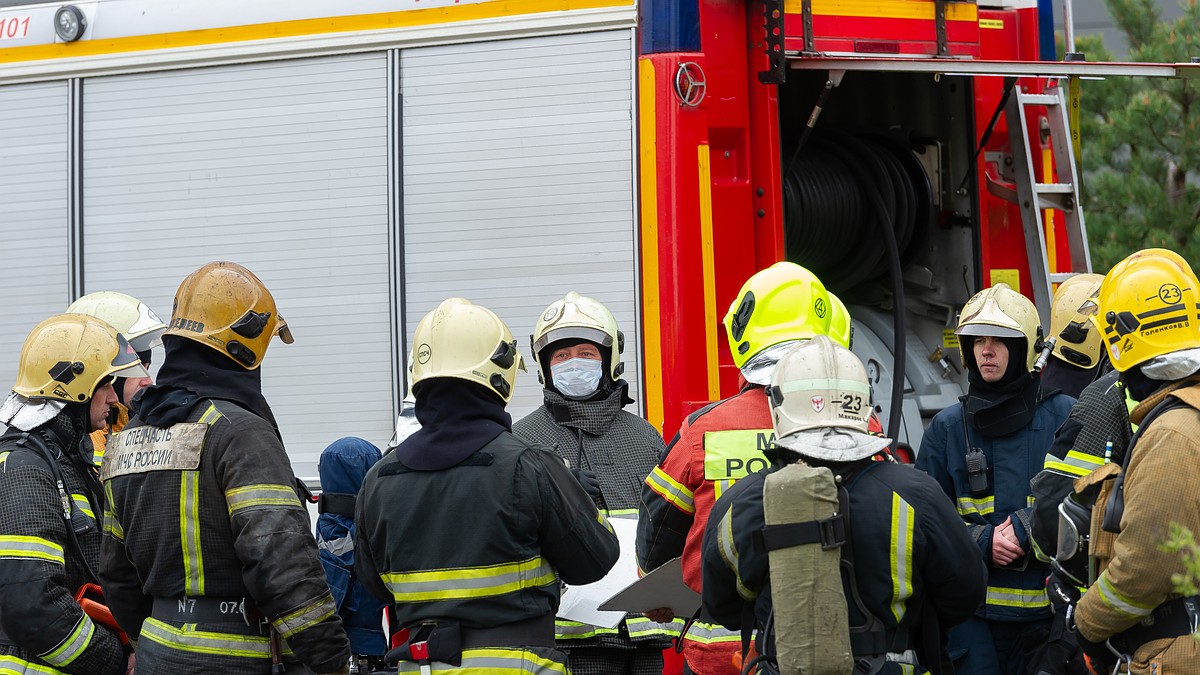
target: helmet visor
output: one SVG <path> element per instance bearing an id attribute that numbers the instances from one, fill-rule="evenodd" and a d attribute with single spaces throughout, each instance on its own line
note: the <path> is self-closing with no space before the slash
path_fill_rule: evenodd
<path id="1" fill-rule="evenodd" d="M 286 320 L 280 315 L 277 316 L 278 324 L 276 333 L 285 344 L 291 344 L 294 342 L 294 338 Z"/>
<path id="2" fill-rule="evenodd" d="M 1022 330 L 991 324 L 973 323 L 959 327 L 955 333 L 961 336 L 980 337 L 998 337 L 1017 338 L 1026 337 Z"/>
<path id="3" fill-rule="evenodd" d="M 590 341 L 602 347 L 612 348 L 612 337 L 603 331 L 598 329 L 579 326 L 569 326 L 551 330 L 532 343 L 535 354 L 540 354 L 542 350 L 554 342 L 569 339 L 580 339 Z"/>
<path id="4" fill-rule="evenodd" d="M 142 363 L 139 356 L 130 343 L 126 341 L 125 337 L 117 333 L 118 350 L 116 355 L 111 362 L 108 375 L 115 377 L 132 378 L 141 378 L 148 377 L 149 373 Z"/>

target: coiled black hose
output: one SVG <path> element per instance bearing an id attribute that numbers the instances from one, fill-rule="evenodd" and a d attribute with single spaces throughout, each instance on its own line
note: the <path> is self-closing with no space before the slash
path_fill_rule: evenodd
<path id="1" fill-rule="evenodd" d="M 888 273 L 893 291 L 893 376 L 887 433 L 895 442 L 901 426 L 906 348 L 906 324 L 902 269 L 922 246 L 931 227 L 934 212 L 932 190 L 921 166 L 903 146 L 881 136 L 852 136 L 842 132 L 826 131 L 811 136 L 806 146 L 798 150 L 784 177 L 785 239 L 789 259 L 808 268 L 843 299 L 853 298 L 855 289 Z"/>

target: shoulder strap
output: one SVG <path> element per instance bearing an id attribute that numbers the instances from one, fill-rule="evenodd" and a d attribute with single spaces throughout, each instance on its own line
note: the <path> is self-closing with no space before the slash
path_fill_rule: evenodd
<path id="1" fill-rule="evenodd" d="M 0 437 L 0 446 L 15 446 L 19 449 L 27 450 L 46 465 L 52 476 L 57 488 L 62 506 L 62 515 L 68 542 L 83 563 L 88 580 L 93 583 L 98 583 L 98 578 L 88 562 L 76 535 L 72 521 L 72 513 L 77 508 L 67 492 L 61 468 L 51 452 L 48 442 L 40 435 L 10 429 Z"/>
<path id="2" fill-rule="evenodd" d="M 1143 419 L 1137 431 L 1130 440 L 1121 464 L 1121 471 L 1117 476 L 1107 502 L 1105 511 L 1101 526 L 1104 531 L 1115 533 L 1120 533 L 1120 521 L 1123 514 L 1124 504 L 1123 485 L 1134 450 L 1143 433 L 1153 420 L 1167 411 L 1182 407 L 1190 407 L 1189 404 L 1176 397 L 1169 395 L 1158 403 Z"/>

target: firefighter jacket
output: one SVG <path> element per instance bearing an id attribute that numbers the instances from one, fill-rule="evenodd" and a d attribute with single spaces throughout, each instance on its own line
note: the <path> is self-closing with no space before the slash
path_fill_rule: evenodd
<path id="1" fill-rule="evenodd" d="M 336 672 L 346 666 L 351 652 L 325 578 L 305 507 L 300 501 L 288 457 L 272 421 L 230 401 L 204 398 L 181 388 L 157 396 L 153 387 L 141 396 L 137 415 L 122 432 L 111 437 L 101 473 L 106 495 L 101 579 L 105 594 L 120 625 L 137 643 L 138 675 L 211 672 L 255 674 L 271 672 L 270 625 L 282 639 L 286 662 L 301 662 L 318 673 Z M 222 621 L 190 619 L 192 612 L 207 608 L 209 612 L 219 609 Z M 176 421 L 153 427 L 142 418 Z"/>
<path id="2" fill-rule="evenodd" d="M 1051 610 L 1044 589 L 1049 566 L 1033 557 L 1029 533 L 1033 507 L 1030 481 L 1042 468 L 1055 431 L 1069 415 L 1074 399 L 1061 394 L 1055 394 L 1039 402 L 1030 422 L 1023 428 L 1004 436 L 986 437 L 965 423 L 962 403 L 948 407 L 936 415 L 925 432 L 916 464 L 936 481 L 957 509 L 987 566 L 988 582 L 986 603 L 976 613 L 982 619 L 1000 621 L 1032 621 L 1050 618 Z M 992 563 L 991 548 L 994 529 L 1011 516 L 1018 543 L 1027 554 L 1010 566 L 998 567 Z M 972 447 L 981 449 L 987 461 L 987 490 L 982 494 L 971 493 L 965 456 Z"/>
<path id="3" fill-rule="evenodd" d="M 1051 446 L 1045 457 L 1042 470 L 1031 482 L 1031 492 L 1035 500 L 1032 520 L 1031 539 L 1038 558 L 1046 562 L 1056 554 L 1058 529 L 1058 507 L 1066 496 L 1071 493 L 1073 482 L 1104 464 L 1107 446 L 1111 442 L 1112 452 L 1110 460 L 1119 464 L 1132 435 L 1128 413 L 1126 390 L 1118 381 L 1119 374 L 1115 369 L 1084 388 L 1068 417 L 1056 432 Z"/>
<path id="4" fill-rule="evenodd" d="M 1136 424 L 1168 394 L 1187 404 L 1168 410 L 1150 420 L 1132 449 L 1124 479 L 1124 508 L 1110 558 L 1100 560 L 1101 571 L 1095 583 L 1081 596 L 1074 617 L 1080 633 L 1091 642 L 1101 642 L 1140 623 L 1145 626 L 1157 606 L 1177 596 L 1172 576 L 1186 573 L 1180 552 L 1163 549 L 1175 524 L 1200 533 L 1200 476 L 1194 469 L 1200 456 L 1200 383 L 1188 382 L 1183 387 L 1160 392 L 1137 405 L 1130 418 Z M 1189 633 L 1172 638 L 1154 639 L 1133 650 L 1130 673 L 1200 673 L 1200 645 Z M 1104 516 L 1104 501 L 1093 510 L 1093 532 Z"/>
<path id="5" fill-rule="evenodd" d="M 383 457 L 368 473 L 357 501 L 355 567 L 361 583 L 377 598 L 393 605 L 398 625 L 408 628 L 432 621 L 458 625 L 463 631 L 480 631 L 545 618 L 545 635 L 529 635 L 529 639 L 552 643 L 552 619 L 558 607 L 561 581 L 567 584 L 585 584 L 601 579 L 616 562 L 620 546 L 608 522 L 556 454 L 530 446 L 505 430 L 477 450 L 444 469 L 414 470 L 403 463 L 405 445 Z M 553 647 L 522 647 L 523 636 L 497 644 L 489 642 L 462 648 L 463 671 L 502 673 L 565 673 L 565 656 Z M 418 664 L 402 660 L 401 672 L 415 671 Z M 440 661 L 433 664 L 434 672 L 451 667 Z"/>
<path id="6" fill-rule="evenodd" d="M 600 510 L 610 517 L 637 517 L 641 485 L 665 449 L 662 437 L 648 422 L 623 410 L 627 386 L 624 381 L 619 381 L 618 386 L 603 399 L 591 401 L 573 401 L 549 389 L 544 391 L 545 404 L 513 425 L 513 435 L 531 445 L 552 449 L 572 467 L 594 472 L 599 480 L 601 492 Z M 665 649 L 679 630 L 669 625 L 658 624 L 641 615 L 630 615 L 616 628 L 599 627 L 560 618 L 556 620 L 556 636 L 561 646 L 630 648 L 634 646 Z"/>
<path id="7" fill-rule="evenodd" d="M 130 408 L 119 402 L 112 405 L 112 412 L 109 417 L 109 424 L 106 428 L 93 431 L 90 435 L 90 439 L 93 449 L 93 463 L 97 468 L 101 465 L 105 452 L 107 441 L 110 435 L 120 432 L 128 423 L 130 416 Z"/>
<path id="8" fill-rule="evenodd" d="M 940 632 L 969 618 L 985 597 L 986 574 L 977 549 L 936 483 L 910 466 L 888 462 L 868 462 L 844 481 L 849 497 L 849 533 L 858 598 L 866 610 L 883 624 L 889 658 L 881 674 L 920 673 L 911 666 L 941 657 Z M 766 625 L 773 611 L 768 553 L 759 534 L 765 526 L 763 492 L 766 476 L 782 467 L 777 465 L 744 478 L 717 502 L 709 518 L 703 544 L 704 606 L 717 621 L 732 630 L 741 630 L 745 604 L 752 603 L 758 629 Z M 843 579 L 851 626 L 866 626 L 869 620 L 854 601 L 848 582 Z M 772 643 L 765 650 L 774 654 Z"/>
<path id="9" fill-rule="evenodd" d="M 54 422 L 26 434 L 13 429 L 0 438 L 0 673 L 105 675 L 124 674 L 127 657 L 115 634 L 85 615 L 73 596 L 83 584 L 95 582 L 88 568 L 96 569 L 99 557 L 101 533 L 97 517 L 101 500 L 85 478 L 82 460 L 67 458 L 71 443 L 50 428 Z M 69 509 L 69 520 L 79 546 L 72 544 L 66 530 L 65 509 Z M 83 434 L 74 439 L 77 447 Z M 61 492 L 56 474 L 61 475 Z M 35 443 L 44 450 L 34 450 Z"/>
<path id="10" fill-rule="evenodd" d="M 749 385 L 738 394 L 705 407 L 689 416 L 659 463 L 648 476 L 642 489 L 637 545 L 638 566 L 643 571 L 650 571 L 681 555 L 684 580 L 695 591 L 702 592 L 701 544 L 709 513 L 717 499 L 740 478 L 768 466 L 764 451 L 774 447 L 774 435 L 768 403 L 762 386 Z M 691 669 L 700 675 L 739 672 L 732 659 L 740 652 L 740 634 L 725 629 L 703 616 L 684 633 L 684 656 Z"/>

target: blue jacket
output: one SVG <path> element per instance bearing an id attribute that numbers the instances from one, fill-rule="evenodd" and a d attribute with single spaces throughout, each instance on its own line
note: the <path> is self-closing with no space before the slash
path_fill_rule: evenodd
<path id="1" fill-rule="evenodd" d="M 1056 430 L 1068 416 L 1076 400 L 1063 394 L 1055 394 L 1040 402 L 1028 426 L 1007 436 L 986 438 L 973 427 L 967 430 L 971 445 L 982 450 L 987 460 L 989 484 L 988 493 L 978 496 L 972 495 L 968 482 L 962 403 L 954 404 L 936 415 L 925 432 L 915 465 L 929 474 L 955 504 L 959 514 L 977 544 L 988 571 L 987 600 L 975 614 L 983 619 L 1003 621 L 1030 621 L 1052 616 L 1044 590 L 1048 566 L 1034 557 L 1029 533 L 1033 508 L 1030 480 L 1040 472 Z M 991 551 L 993 530 L 1010 516 L 1020 545 L 1027 554 L 1021 559 L 1002 569 L 991 562 Z"/>
<path id="2" fill-rule="evenodd" d="M 317 538 L 321 562 L 325 570 L 327 580 L 354 654 L 381 657 L 386 651 L 386 640 L 382 628 L 382 612 L 384 605 L 370 595 L 354 577 L 354 541 L 355 523 L 354 518 L 330 513 L 320 513 L 317 522 Z M 366 472 L 382 457 L 379 448 L 361 438 L 347 437 L 335 441 L 322 452 L 318 465 L 318 469 L 323 493 L 358 495 Z"/>

